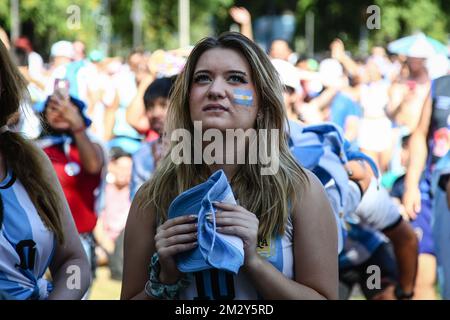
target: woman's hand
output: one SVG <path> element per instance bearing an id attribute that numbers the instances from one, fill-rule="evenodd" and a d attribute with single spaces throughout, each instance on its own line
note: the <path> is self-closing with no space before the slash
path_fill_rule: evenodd
<path id="1" fill-rule="evenodd" d="M 344 43 L 339 39 L 337 38 L 333 40 L 330 45 L 331 54 L 332 58 L 333 58 L 340 61 L 345 55 L 345 50 Z"/>
<path id="2" fill-rule="evenodd" d="M 157 232 L 155 236 L 155 247 L 159 257 L 159 261 L 161 268 L 159 279 L 162 283 L 170 284 L 174 283 L 179 279 L 181 274 L 176 265 L 175 256 L 179 253 L 194 249 L 197 245 L 197 230 L 196 215 L 187 215 L 171 219 L 170 219 L 157 228 Z"/>
<path id="3" fill-rule="evenodd" d="M 238 205 L 216 202 L 212 203 L 218 210 L 215 215 L 217 231 L 224 234 L 234 235 L 242 239 L 244 246 L 244 254 L 245 258 L 244 262 L 244 266 L 250 266 L 260 258 L 256 250 L 258 241 L 258 233 L 259 221 L 255 214 Z"/>
<path id="4" fill-rule="evenodd" d="M 73 103 L 68 100 L 59 99 L 56 95 L 52 95 L 49 101 L 49 107 L 51 106 L 53 109 L 58 111 L 61 117 L 69 123 L 71 132 L 81 131 L 79 130 L 85 128 L 85 124 L 83 119 L 78 108 Z"/>
<path id="5" fill-rule="evenodd" d="M 233 20 L 237 23 L 243 25 L 247 25 L 251 23 L 251 16 L 249 12 L 246 8 L 242 7 L 235 7 L 237 6 L 230 8 L 229 12 Z"/>
<path id="6" fill-rule="evenodd" d="M 419 214 L 421 210 L 421 196 L 420 189 L 417 187 L 410 188 L 406 187 L 402 198 L 402 202 L 406 212 L 409 218 L 409 220 L 413 220 L 417 218 L 417 214 Z"/>

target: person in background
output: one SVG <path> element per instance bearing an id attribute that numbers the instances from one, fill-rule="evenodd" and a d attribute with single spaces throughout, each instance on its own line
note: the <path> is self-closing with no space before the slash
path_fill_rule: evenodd
<path id="1" fill-rule="evenodd" d="M 390 64 L 384 54 L 383 48 L 374 47 L 372 56 L 363 63 L 358 63 L 345 53 L 345 48 L 343 42 L 339 39 L 335 39 L 330 45 L 332 57 L 341 63 L 352 80 L 352 85 L 350 89 L 350 94 L 357 103 L 361 106 L 362 118 L 358 127 L 357 138 L 357 144 L 365 154 L 369 155 L 376 163 L 382 173 L 387 171 L 391 156 L 392 144 L 393 139 L 392 134 L 392 124 L 385 111 L 389 100 L 388 92 L 390 83 L 384 76 L 388 71 Z"/>
<path id="2" fill-rule="evenodd" d="M 54 43 L 51 48 L 50 54 L 51 62 L 50 68 L 48 71 L 49 76 L 48 77 L 45 90 L 46 94 L 49 95 L 53 92 L 55 81 L 57 79 L 61 79 L 65 78 L 66 70 L 67 66 L 73 61 L 74 53 L 73 46 L 71 42 L 62 40 Z"/>
<path id="3" fill-rule="evenodd" d="M 361 108 L 352 94 L 348 81 L 341 64 L 337 59 L 329 58 L 321 61 L 319 69 L 319 74 L 323 85 L 325 89 L 330 87 L 334 88 L 338 88 L 337 92 L 329 104 L 324 119 L 326 121 L 330 121 L 342 128 L 346 139 L 354 145 L 356 145 L 361 116 L 362 114 Z"/>
<path id="4" fill-rule="evenodd" d="M 297 55 L 294 53 L 289 44 L 285 39 L 276 39 L 272 41 L 269 52 L 269 56 L 273 59 L 279 59 L 287 61 L 292 64 L 296 63 L 298 59 Z"/>
<path id="5" fill-rule="evenodd" d="M 149 72 L 147 62 L 147 57 L 144 51 L 140 49 L 135 49 L 129 54 L 126 65 L 124 65 L 121 71 L 117 73 L 112 77 L 112 81 L 117 92 L 119 102 L 114 111 L 114 123 L 109 133 L 105 133 L 110 137 L 108 144 L 108 148 L 119 147 L 128 153 L 132 154 L 137 151 L 140 147 L 143 136 L 128 123 L 126 115 L 128 109 L 135 96 L 137 95 L 139 86 L 146 79 Z"/>
<path id="6" fill-rule="evenodd" d="M 435 287 L 437 262 L 436 257 L 437 254 L 441 268 L 445 265 L 445 275 L 442 271 L 440 281 L 445 293 L 445 299 L 450 297 L 450 290 L 448 286 L 448 279 L 450 279 L 447 235 L 449 234 L 446 221 L 445 212 L 436 211 L 433 207 L 433 191 L 431 187 L 431 179 L 438 161 L 445 156 L 450 149 L 450 133 L 448 120 L 450 116 L 450 76 L 444 76 L 432 81 L 431 87 L 425 100 L 417 128 L 412 133 L 409 143 L 409 150 L 410 156 L 404 180 L 404 192 L 402 196 L 402 203 L 409 218 L 419 237 L 420 242 L 419 271 L 417 282 L 417 299 L 436 299 Z M 435 246 L 434 239 L 439 239 Z M 433 221 L 436 222 L 433 227 Z"/>
<path id="7" fill-rule="evenodd" d="M 106 160 L 101 145 L 93 141 L 87 133 L 87 129 L 92 122 L 85 115 L 86 106 L 82 102 L 59 91 L 55 91 L 45 102 L 41 113 L 44 129 L 37 141 L 38 145 L 43 149 L 50 159 L 58 177 L 72 213 L 80 238 L 89 260 L 93 278 L 95 274 L 95 241 L 93 233 L 97 220 L 97 200 L 101 194 L 102 180 L 102 173 L 104 169 Z"/>
<path id="8" fill-rule="evenodd" d="M 78 40 L 72 43 L 74 51 L 74 55 L 73 57 L 74 61 L 80 61 L 86 59 L 86 47 L 84 43 L 82 41 Z"/>
<path id="9" fill-rule="evenodd" d="M 24 134 L 27 138 L 34 139 L 38 137 L 42 129 L 40 120 L 32 107 L 34 103 L 44 99 L 44 93 L 42 90 L 42 84 L 30 76 L 28 64 L 28 55 L 25 50 L 15 47 L 14 52 L 15 61 L 19 70 L 23 77 L 27 82 L 28 97 L 22 101 L 22 106 L 18 120 L 14 125 L 16 130 Z"/>
<path id="10" fill-rule="evenodd" d="M 14 48 L 19 48 L 23 50 L 27 53 L 28 57 L 28 65 L 30 77 L 42 83 L 45 81 L 44 74 L 44 63 L 42 57 L 38 53 L 33 50 L 33 47 L 29 38 L 25 36 L 20 36 L 22 37 L 17 38 L 14 44 Z"/>
<path id="11" fill-rule="evenodd" d="M 157 140 L 143 142 L 142 146 L 133 156 L 133 165 L 130 188 L 130 198 L 133 199 L 136 193 L 143 183 L 149 179 L 163 155 L 164 143 L 164 126 L 166 119 L 167 110 L 169 103 L 169 97 L 174 80 L 174 78 L 158 78 L 146 89 L 143 99 L 145 107 L 145 119 L 148 123 L 148 127 L 152 128 L 158 135 Z"/>
<path id="12" fill-rule="evenodd" d="M 98 244 L 97 256 L 102 253 L 106 252 L 106 256 L 102 257 L 108 265 L 110 270 L 111 278 L 120 281 L 122 278 L 123 256 L 123 233 L 131 202 L 129 196 L 130 192 L 129 188 L 130 182 L 132 162 L 130 154 L 126 153 L 121 149 L 116 147 L 109 150 L 109 156 L 108 173 L 106 177 L 107 183 L 105 189 L 105 206 L 99 217 L 94 233 Z"/>

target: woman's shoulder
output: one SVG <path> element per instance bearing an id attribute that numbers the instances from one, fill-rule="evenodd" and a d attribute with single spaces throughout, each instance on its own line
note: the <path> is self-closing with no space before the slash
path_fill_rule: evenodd
<path id="1" fill-rule="evenodd" d="M 314 195 L 314 193 L 318 191 L 323 189 L 323 186 L 318 177 L 310 170 L 304 167 L 301 168 L 306 176 L 305 182 L 302 186 L 301 195 L 306 194 L 304 193 Z"/>
<path id="2" fill-rule="evenodd" d="M 133 211 L 135 214 L 140 215 L 145 215 L 145 213 L 149 213 L 153 215 L 155 211 L 155 203 L 150 200 L 150 196 L 148 191 L 149 185 L 149 181 L 146 181 L 137 191 L 132 201 L 131 207 L 130 209 L 130 213 Z"/>
<path id="3" fill-rule="evenodd" d="M 307 184 L 303 186 L 300 196 L 296 198 L 292 204 L 292 215 L 295 220 L 297 215 L 302 214 L 309 212 L 314 209 L 314 207 L 318 208 L 323 206 L 324 202 L 328 203 L 325 191 L 323 185 L 314 173 L 307 169 L 303 168 L 307 177 Z"/>

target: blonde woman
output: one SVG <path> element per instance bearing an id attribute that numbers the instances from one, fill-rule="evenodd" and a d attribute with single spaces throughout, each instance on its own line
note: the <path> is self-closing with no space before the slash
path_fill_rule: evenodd
<path id="1" fill-rule="evenodd" d="M 35 299 L 81 299 L 88 287 L 90 280 L 87 258 L 82 249 L 72 217 L 60 185 L 49 160 L 44 153 L 9 128 L 7 123 L 18 113 L 20 103 L 26 89 L 26 85 L 18 70 L 13 64 L 6 48 L 0 40 L 0 299 L 30 300 Z M 51 271 L 52 283 L 43 277 L 48 267 Z"/>
<path id="2" fill-rule="evenodd" d="M 260 175 L 263 165 L 259 159 L 257 164 L 218 164 L 243 153 L 249 159 L 249 146 L 228 148 L 225 142 L 223 152 L 215 155 L 221 158 L 211 165 L 203 164 L 175 163 L 172 152 L 178 143 L 172 142 L 170 150 L 162 160 L 150 180 L 141 187 L 133 201 L 125 231 L 124 270 L 121 299 L 166 299 L 171 298 L 194 299 L 337 299 L 338 283 L 337 248 L 337 230 L 330 206 L 320 182 L 314 175 L 298 166 L 288 148 L 285 135 L 280 133 L 275 139 L 270 135 L 263 138 L 263 146 L 279 145 L 279 167 L 272 174 Z M 178 77 L 169 107 L 167 129 L 169 138 L 175 129 L 185 129 L 194 135 L 194 122 L 201 121 L 203 132 L 215 128 L 224 134 L 227 129 L 257 130 L 270 129 L 285 133 L 286 116 L 283 105 L 282 87 L 276 72 L 267 56 L 258 46 L 241 34 L 226 33 L 217 38 L 205 38 L 195 46 L 182 73 Z M 216 203 L 215 223 L 220 233 L 235 236 L 242 240 L 244 255 L 243 264 L 236 275 L 224 274 L 219 270 L 204 270 L 188 277 L 178 270 L 176 256 L 196 249 L 198 228 L 195 213 L 169 219 L 168 210 L 173 200 L 181 193 L 206 181 L 210 175 L 222 169 L 239 204 Z M 209 143 L 202 143 L 203 152 Z M 197 155 L 191 152 L 193 160 Z"/>

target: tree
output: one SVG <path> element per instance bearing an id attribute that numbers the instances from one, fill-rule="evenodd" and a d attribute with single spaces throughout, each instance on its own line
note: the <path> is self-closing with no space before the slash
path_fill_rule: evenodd
<path id="1" fill-rule="evenodd" d="M 32 38 L 33 43 L 37 51 L 47 56 L 50 50 L 51 44 L 58 40 L 64 39 L 71 40 L 79 39 L 87 43 L 89 49 L 94 49 L 98 44 L 100 18 L 107 13 L 101 11 L 101 4 L 106 0 L 20 0 L 20 16 L 24 33 Z M 154 50 L 159 48 L 168 49 L 178 48 L 178 0 L 142 1 L 144 19 L 143 44 L 145 49 Z M 214 17 L 225 17 L 228 13 L 228 9 L 232 4 L 234 0 L 197 0 L 190 2 L 191 43 L 193 44 L 205 36 L 213 34 L 216 30 L 214 26 Z M 125 54 L 132 48 L 132 25 L 130 16 L 132 1 L 126 0 L 109 0 L 111 17 L 113 55 L 120 53 Z M 0 25 L 10 30 L 10 12 L 9 1 L 0 1 Z M 72 17 L 68 10 L 74 6 L 78 6 L 81 20 L 79 29 L 71 28 Z"/>
<path id="2" fill-rule="evenodd" d="M 301 37 L 304 33 L 304 24 L 306 11 L 312 11 L 315 15 L 315 39 L 316 47 L 320 50 L 327 50 L 330 42 L 336 37 L 340 37 L 352 51 L 356 51 L 362 30 L 367 32 L 370 45 L 379 44 L 384 45 L 388 42 L 420 30 L 428 35 L 444 42 L 447 42 L 447 31 L 450 26 L 450 19 L 446 13 L 450 11 L 450 2 L 446 0 L 356 0 L 350 1 L 328 0 L 299 0 L 297 13 L 298 31 L 297 36 Z M 367 7 L 374 4 L 381 9 L 381 29 L 368 30 L 366 25 L 368 14 L 366 13 Z"/>
<path id="3" fill-rule="evenodd" d="M 142 3 L 144 14 L 144 47 L 153 51 L 160 48 L 167 49 L 173 49 L 179 47 L 178 36 L 178 0 L 166 0 L 162 1 L 146 1 Z M 190 36 L 192 45 L 203 37 L 213 34 L 215 30 L 213 20 L 214 16 L 222 17 L 227 14 L 228 7 L 232 5 L 232 0 L 198 0 L 194 1 L 190 1 Z M 132 46 L 132 25 L 130 22 L 131 1 L 113 1 L 111 9 L 113 20 L 113 30 L 116 40 L 121 39 L 122 46 L 129 48 Z"/>
<path id="4" fill-rule="evenodd" d="M 20 1 L 20 17 L 22 25 L 22 33 L 30 37 L 36 50 L 40 52 L 45 56 L 49 54 L 51 44 L 61 39 L 72 40 L 78 39 L 92 45 L 96 42 L 96 26 L 94 13 L 99 4 L 100 0 L 91 0 L 87 1 L 77 0 L 42 1 L 38 0 L 28 0 L 26 1 Z M 9 29 L 11 23 L 9 1 L 0 1 L 0 24 Z M 76 22 L 79 18 L 79 23 Z"/>

